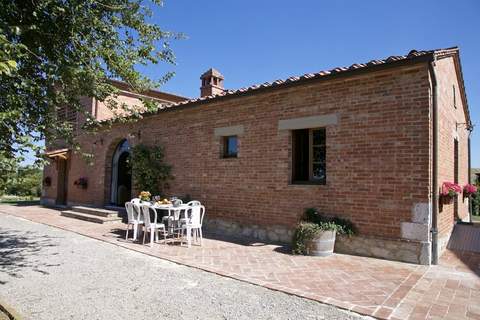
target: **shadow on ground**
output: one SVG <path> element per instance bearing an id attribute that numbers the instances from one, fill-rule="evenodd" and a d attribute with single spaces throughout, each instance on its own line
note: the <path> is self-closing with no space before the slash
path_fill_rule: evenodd
<path id="1" fill-rule="evenodd" d="M 205 231 L 204 234 L 204 239 L 207 239 L 225 242 L 229 243 L 233 243 L 238 245 L 259 247 L 273 245 L 274 247 L 274 251 L 285 254 L 291 254 L 291 246 L 286 244 L 281 243 L 265 242 L 259 240 L 246 237 L 236 237 L 229 235 L 221 234 L 217 232 Z M 116 238 L 121 241 L 125 241 L 126 227 L 125 229 L 115 228 L 110 230 L 109 234 L 103 234 L 107 237 L 112 237 Z M 172 241 L 169 237 L 169 245 L 180 245 L 180 241 Z M 133 234 L 133 230 L 129 230 L 129 239 L 126 241 L 132 241 Z M 136 243 L 141 243 L 143 236 L 139 231 L 139 237 Z M 160 242 L 163 242 L 163 238 L 160 234 Z M 147 244 L 149 241 L 149 237 L 146 240 Z"/>
<path id="2" fill-rule="evenodd" d="M 463 263 L 455 266 L 457 270 L 465 269 L 468 268 L 478 276 L 480 276 L 480 228 L 478 224 L 469 224 L 457 223 L 455 226 L 448 243 L 447 248 Z"/>
<path id="3" fill-rule="evenodd" d="M 49 274 L 48 267 L 58 266 L 60 264 L 40 263 L 39 257 L 48 254 L 53 255 L 56 253 L 47 253 L 46 249 L 57 245 L 54 237 L 38 234 L 34 232 L 25 232 L 17 230 L 0 228 L 0 272 L 10 276 L 20 278 L 25 269 L 29 269 L 44 274 Z"/>

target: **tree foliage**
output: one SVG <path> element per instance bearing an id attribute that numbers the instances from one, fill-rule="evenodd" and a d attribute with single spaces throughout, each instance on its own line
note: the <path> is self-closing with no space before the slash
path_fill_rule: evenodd
<path id="1" fill-rule="evenodd" d="M 472 214 L 476 215 L 480 215 L 480 181 L 478 177 L 475 180 L 475 184 L 477 187 L 477 192 L 474 193 L 471 198 L 472 204 Z"/>
<path id="2" fill-rule="evenodd" d="M 159 146 L 149 147 L 142 144 L 134 146 L 131 150 L 131 159 L 130 163 L 132 168 L 132 176 L 135 187 L 138 191 L 148 191 L 153 195 L 162 195 L 167 187 L 168 189 L 168 182 L 173 178 L 171 174 L 171 166 L 166 163 L 165 164 L 163 148 Z"/>
<path id="3" fill-rule="evenodd" d="M 113 99 L 118 91 L 108 79 L 117 79 L 125 81 L 132 91 L 139 92 L 161 85 L 174 74 L 169 72 L 155 81 L 147 79 L 137 71 L 136 66 L 161 63 L 173 64 L 175 59 L 168 41 L 182 35 L 164 31 L 156 24 L 150 23 L 153 7 L 162 5 L 161 0 L 37 0 L 33 1 L 15 0 L 0 1 L 0 163 L 33 149 L 39 152 L 42 140 L 53 141 L 60 138 L 71 145 L 75 143 L 73 125 L 58 114 L 64 106 L 86 115 L 88 128 L 95 128 L 96 120 L 86 114 L 79 100 L 85 96 L 108 102 L 111 109 L 130 108 L 125 105 L 118 106 Z M 144 101 L 145 111 L 154 110 L 157 106 L 151 101 Z"/>
<path id="4" fill-rule="evenodd" d="M 39 197 L 41 194 L 42 171 L 39 167 L 31 165 L 26 166 L 21 166 L 17 167 L 14 171 L 9 172 L 5 178 L 6 183 L 0 188 L 0 194 L 14 195 L 19 196 L 24 196 Z"/>

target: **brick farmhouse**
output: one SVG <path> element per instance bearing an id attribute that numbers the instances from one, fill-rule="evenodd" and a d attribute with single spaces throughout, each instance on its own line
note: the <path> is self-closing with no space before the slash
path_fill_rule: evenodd
<path id="1" fill-rule="evenodd" d="M 265 240 L 288 242 L 297 223 L 305 208 L 316 207 L 322 212 L 351 220 L 359 231 L 355 237 L 339 237 L 335 251 L 424 264 L 431 264 L 445 247 L 456 220 L 468 219 L 469 201 L 461 195 L 451 203 L 444 203 L 439 195 L 443 182 L 455 182 L 462 186 L 469 182 L 469 138 L 472 125 L 469 113 L 457 47 L 427 51 L 412 51 L 404 56 L 396 56 L 262 84 L 236 90 L 223 89 L 223 76 L 213 68 L 201 76 L 201 97 L 190 99 L 157 91 L 151 91 L 144 94 L 164 104 L 155 114 L 147 114 L 138 122 L 115 124 L 95 134 L 79 131 L 78 138 L 83 149 L 94 154 L 93 164 L 88 164 L 82 157 L 65 146 L 57 146 L 46 153 L 53 159 L 44 170 L 44 180 L 49 182 L 43 189 L 42 202 L 47 205 L 60 205 L 120 206 L 140 190 L 133 190 L 130 173 L 125 170 L 125 162 L 131 146 L 138 144 L 159 145 L 164 148 L 167 162 L 173 166 L 173 178 L 167 195 L 183 196 L 187 194 L 205 204 L 207 211 L 207 226 L 221 232 Z M 113 115 L 103 102 L 85 97 L 84 106 L 99 120 L 108 119 Z M 139 104 L 138 95 L 129 91 L 125 84 L 116 83 L 121 90 L 118 100 L 133 105 Z M 82 188 L 76 183 L 83 176 L 88 182 L 88 188 Z M 70 113 L 70 117 L 80 124 L 83 120 L 80 114 Z"/>

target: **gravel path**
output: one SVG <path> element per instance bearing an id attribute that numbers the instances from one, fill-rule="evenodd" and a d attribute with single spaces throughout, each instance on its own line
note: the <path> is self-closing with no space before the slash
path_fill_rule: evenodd
<path id="1" fill-rule="evenodd" d="M 367 319 L 355 314 L 322 304 L 180 265 L 59 229 L 21 219 L 16 217 L 0 214 L 0 298 L 28 319 L 126 319 L 305 319 Z"/>

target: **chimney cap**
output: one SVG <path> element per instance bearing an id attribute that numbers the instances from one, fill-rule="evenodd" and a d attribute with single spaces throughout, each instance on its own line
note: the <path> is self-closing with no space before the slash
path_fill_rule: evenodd
<path id="1" fill-rule="evenodd" d="M 216 77 L 222 79 L 224 79 L 224 76 L 217 70 L 213 68 L 211 68 L 201 75 L 200 79 L 202 79 L 210 77 Z"/>

